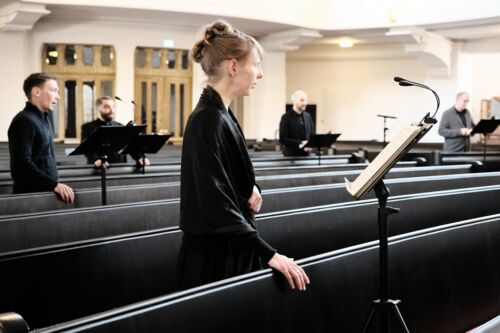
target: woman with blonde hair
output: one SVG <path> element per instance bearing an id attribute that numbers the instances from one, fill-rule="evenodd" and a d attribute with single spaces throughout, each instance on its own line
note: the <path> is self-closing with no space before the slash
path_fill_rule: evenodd
<path id="1" fill-rule="evenodd" d="M 282 273 L 292 288 L 305 290 L 309 280 L 305 272 L 292 259 L 280 254 L 260 237 L 256 229 L 254 214 L 260 210 L 262 202 L 260 191 L 255 182 L 254 170 L 247 151 L 243 133 L 229 106 L 232 100 L 240 96 L 248 96 L 263 76 L 260 65 L 263 55 L 262 47 L 255 39 L 235 29 L 226 22 L 219 20 L 205 28 L 203 38 L 196 42 L 191 51 L 192 59 L 200 65 L 208 77 L 208 84 L 188 120 L 183 139 L 181 170 L 181 210 L 180 227 L 183 231 L 183 238 L 178 261 L 178 284 L 181 289 L 189 288 L 260 269 L 266 264 Z"/>

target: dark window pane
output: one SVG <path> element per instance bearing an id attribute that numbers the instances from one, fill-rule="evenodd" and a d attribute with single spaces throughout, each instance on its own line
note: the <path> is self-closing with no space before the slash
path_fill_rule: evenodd
<path id="1" fill-rule="evenodd" d="M 152 53 L 152 67 L 155 68 L 160 68 L 161 64 L 161 50 L 157 49 L 154 49 Z"/>
<path id="2" fill-rule="evenodd" d="M 169 114 L 170 120 L 170 129 L 171 134 L 175 136 L 175 92 L 176 94 L 175 84 L 170 84 L 170 104 L 169 108 L 170 110 Z"/>
<path id="3" fill-rule="evenodd" d="M 141 82 L 141 124 L 147 124 L 147 112 L 146 108 L 147 94 L 147 82 Z"/>
<path id="4" fill-rule="evenodd" d="M 180 84 L 180 136 L 183 136 L 184 126 L 184 84 Z"/>
<path id="5" fill-rule="evenodd" d="M 65 82 L 65 126 L 65 138 L 76 138 L 76 80 L 69 80 Z"/>
<path id="6" fill-rule="evenodd" d="M 136 48 L 135 57 L 135 66 L 139 68 L 144 68 L 145 64 L 146 57 L 144 48 Z"/>
<path id="7" fill-rule="evenodd" d="M 152 83 L 152 90 L 151 95 L 152 101 L 151 99 L 152 118 L 152 131 L 153 133 L 157 132 L 157 83 L 155 82 L 156 83 Z"/>
<path id="8" fill-rule="evenodd" d="M 110 66 L 113 58 L 113 55 L 112 50 L 110 46 L 103 46 L 101 50 L 101 65 L 106 66 Z"/>
<path id="9" fill-rule="evenodd" d="M 176 54 L 174 50 L 168 50 L 167 55 L 167 64 L 169 69 L 171 69 L 175 68 L 176 58 Z"/>
<path id="10" fill-rule="evenodd" d="M 55 45 L 47 45 L 46 48 L 46 53 L 45 58 L 46 64 L 51 65 L 56 65 L 57 63 L 58 56 L 58 52 Z"/>
<path id="11" fill-rule="evenodd" d="M 101 89 L 100 96 L 112 96 L 113 94 L 113 82 L 109 80 L 104 80 L 106 81 L 101 81 Z"/>
<path id="12" fill-rule="evenodd" d="M 86 65 L 93 65 L 94 61 L 94 50 L 92 46 L 84 46 L 83 49 L 83 63 Z"/>
<path id="13" fill-rule="evenodd" d="M 65 52 L 64 56 L 66 64 L 71 65 L 73 65 L 75 62 L 77 58 L 75 47 L 74 45 L 66 45 L 65 48 Z"/>
<path id="14" fill-rule="evenodd" d="M 182 53 L 182 69 L 188 69 L 189 67 L 189 62 L 188 51 L 186 50 L 185 49 Z"/>

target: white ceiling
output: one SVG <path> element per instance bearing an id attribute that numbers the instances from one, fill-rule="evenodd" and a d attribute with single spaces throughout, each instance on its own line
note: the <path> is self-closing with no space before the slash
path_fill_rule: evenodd
<path id="1" fill-rule="evenodd" d="M 160 10 L 133 9 L 129 8 L 51 5 L 45 7 L 52 12 L 40 21 L 94 22 L 106 22 L 112 24 L 125 24 L 130 23 L 168 28 L 173 26 L 196 31 L 201 25 L 206 24 L 218 18 L 225 18 L 238 28 L 257 37 L 262 37 L 274 33 L 292 29 L 302 28 L 299 24 L 295 25 L 240 18 L 188 13 L 184 13 Z M 455 41 L 469 41 L 500 37 L 500 17 L 464 21 L 458 22 L 450 22 L 443 24 L 424 25 L 420 27 Z M 394 39 L 386 36 L 387 28 L 376 28 L 374 29 L 340 30 L 318 30 L 325 37 L 313 42 L 314 45 L 321 45 L 338 44 L 339 39 L 343 37 L 351 37 L 356 44 L 365 44 L 370 45 L 395 43 Z M 3 3 L 14 2 L 11 0 L 7 0 Z"/>

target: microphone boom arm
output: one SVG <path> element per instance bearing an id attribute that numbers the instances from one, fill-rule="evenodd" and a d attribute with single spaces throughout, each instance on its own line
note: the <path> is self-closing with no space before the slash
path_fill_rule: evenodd
<path id="1" fill-rule="evenodd" d="M 434 90 L 427 86 L 422 84 L 399 77 L 394 77 L 394 81 L 398 82 L 400 86 L 416 86 L 431 91 L 434 95 L 437 104 L 436 109 L 433 115 L 431 117 L 429 112 L 426 115 L 422 120 L 423 122 L 428 123 L 432 123 L 434 124 L 438 122 L 435 118 L 436 115 L 440 106 L 440 99 L 438 95 Z"/>

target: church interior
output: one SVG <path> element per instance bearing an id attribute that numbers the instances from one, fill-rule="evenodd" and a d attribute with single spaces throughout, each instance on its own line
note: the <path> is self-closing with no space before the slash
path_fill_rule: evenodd
<path id="1" fill-rule="evenodd" d="M 500 1 L 321 0 L 280 2 L 232 0 L 137 1 L 123 0 L 1 0 L 0 5 L 0 51 L 2 109 L 0 127 L 0 333 L 113 332 L 440 332 L 500 333 L 500 173 Z M 186 183 L 198 189 L 208 183 L 229 196 L 240 194 L 208 173 L 216 162 L 222 165 L 222 174 L 232 185 L 244 182 L 247 170 L 255 189 L 242 202 L 257 196 L 262 204 L 250 215 L 248 228 L 304 270 L 311 282 L 302 291 L 290 289 L 286 274 L 270 264 L 186 289 L 179 288 L 179 261 L 186 239 Z M 244 151 L 237 150 L 234 143 L 211 146 L 211 137 L 192 147 L 195 116 L 214 78 L 192 56 L 192 46 L 199 40 L 210 46 L 203 29 L 217 20 L 224 20 L 262 46 L 258 81 L 249 94 L 235 95 L 226 109 L 234 136 L 243 140 Z M 19 154 L 14 124 L 44 82 L 30 86 L 31 98 L 22 89 L 31 73 L 45 73 L 58 88 L 57 102 L 44 112 L 51 137 L 43 142 L 57 166 L 55 184 L 65 183 L 65 194 L 35 186 L 37 180 L 25 177 L 25 183 L 38 190 L 18 191 L 24 177 L 16 161 L 23 158 L 38 166 L 34 153 L 37 135 L 32 135 L 33 146 Z M 284 120 L 287 115 L 299 121 L 298 156 L 287 155 Z M 99 129 L 85 130 L 85 125 L 103 117 L 102 105 L 109 105 L 114 114 Z M 198 217 L 213 209 L 203 204 L 202 193 L 216 202 L 215 192 L 199 191 L 194 201 L 201 201 Z M 194 177 L 185 171 L 193 159 Z M 200 131 L 212 132 L 208 120 Z M 129 157 L 114 161 L 110 153 Z M 228 147 L 238 155 L 221 154 Z M 235 240 L 240 234 L 224 230 Z M 301 111 L 297 106 L 301 95 L 304 99 Z M 216 230 L 209 237 L 223 237 Z"/>

